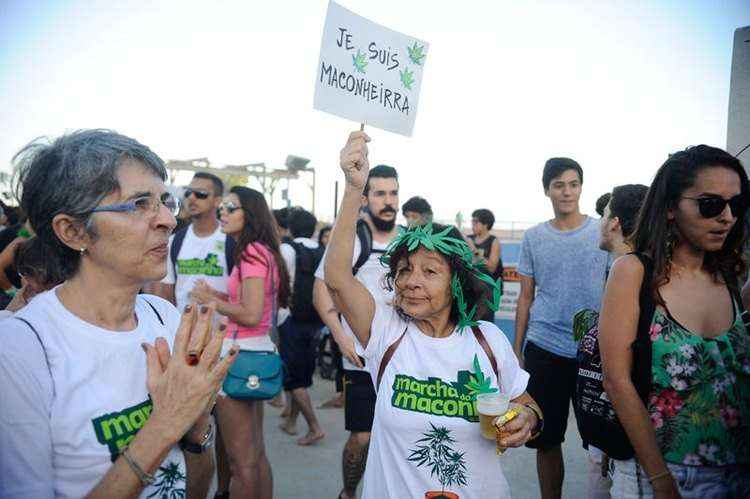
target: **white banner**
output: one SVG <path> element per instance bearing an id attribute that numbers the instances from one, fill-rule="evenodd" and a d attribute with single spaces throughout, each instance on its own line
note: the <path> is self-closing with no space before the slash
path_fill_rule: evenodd
<path id="1" fill-rule="evenodd" d="M 325 23 L 315 87 L 314 108 L 345 118 L 411 137 L 416 116 L 424 66 L 428 48 L 426 42 L 404 35 L 368 20 L 330 1 Z"/>

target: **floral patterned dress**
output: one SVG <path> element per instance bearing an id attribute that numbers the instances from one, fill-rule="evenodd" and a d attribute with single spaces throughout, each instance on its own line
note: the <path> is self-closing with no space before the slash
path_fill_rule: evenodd
<path id="1" fill-rule="evenodd" d="M 678 464 L 698 466 L 723 466 L 737 464 L 750 464 L 750 338 L 734 303 L 735 321 L 728 331 L 714 338 L 703 338 L 692 333 L 676 321 L 667 310 L 656 309 L 651 327 L 653 384 L 649 407 L 650 418 L 656 432 L 657 441 L 666 461 Z"/>

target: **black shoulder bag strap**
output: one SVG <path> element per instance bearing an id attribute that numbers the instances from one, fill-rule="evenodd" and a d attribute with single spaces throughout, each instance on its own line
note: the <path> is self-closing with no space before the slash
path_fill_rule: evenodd
<path id="1" fill-rule="evenodd" d="M 50 376 L 51 381 L 52 377 L 51 367 L 48 355 L 45 347 L 38 332 L 34 326 L 30 322 L 23 318 L 14 315 L 14 318 L 24 323 L 29 327 L 36 337 L 42 349 L 48 369 Z M 54 388 L 54 382 L 53 385 Z"/>
<path id="2" fill-rule="evenodd" d="M 188 230 L 190 227 L 189 225 L 175 233 L 173 237 L 172 242 L 170 249 L 170 259 L 173 267 L 175 279 L 175 284 L 178 276 L 177 271 L 177 259 Z"/>
<path id="3" fill-rule="evenodd" d="M 165 324 L 161 316 L 157 310 L 154 306 L 154 305 L 144 298 L 144 300 L 149 306 L 157 317 L 161 325 L 164 326 Z"/>

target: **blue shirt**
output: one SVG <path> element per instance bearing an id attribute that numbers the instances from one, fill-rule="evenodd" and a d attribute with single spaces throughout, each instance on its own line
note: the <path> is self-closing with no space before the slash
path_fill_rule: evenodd
<path id="1" fill-rule="evenodd" d="M 522 275 L 534 278 L 536 287 L 536 296 L 532 304 L 527 332 L 527 339 L 543 349 L 560 356 L 571 358 L 576 356 L 577 345 L 573 338 L 572 323 L 574 314 L 583 308 L 600 309 L 608 258 L 608 253 L 599 249 L 599 225 L 597 221 L 587 216 L 583 224 L 574 230 L 560 231 L 547 222 L 535 226 L 525 232 L 521 247 L 521 253 L 518 271 Z"/>

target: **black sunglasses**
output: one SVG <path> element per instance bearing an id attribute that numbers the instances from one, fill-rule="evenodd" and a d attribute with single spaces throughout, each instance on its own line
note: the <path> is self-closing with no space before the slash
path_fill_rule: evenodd
<path id="1" fill-rule="evenodd" d="M 241 208 L 240 206 L 236 206 L 234 203 L 230 202 L 225 202 L 221 203 L 217 211 L 219 214 L 224 209 L 227 213 L 231 214 L 240 209 Z"/>
<path id="2" fill-rule="evenodd" d="M 700 215 L 705 218 L 714 218 L 721 214 L 725 209 L 728 204 L 734 217 L 741 218 L 747 210 L 748 206 L 748 202 L 746 196 L 739 194 L 727 200 L 719 196 L 708 196 L 695 198 L 682 196 L 685 199 L 696 201 Z"/>
<path id="3" fill-rule="evenodd" d="M 204 200 L 208 198 L 210 194 L 208 192 L 189 188 L 186 188 L 184 192 L 184 196 L 187 200 L 192 194 L 195 194 L 196 198 L 202 200 Z"/>

